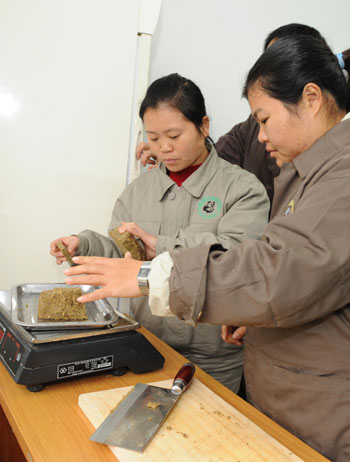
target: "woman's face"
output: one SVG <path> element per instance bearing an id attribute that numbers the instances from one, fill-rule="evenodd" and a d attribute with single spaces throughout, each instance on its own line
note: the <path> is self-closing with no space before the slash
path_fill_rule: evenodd
<path id="1" fill-rule="evenodd" d="M 195 125 L 183 116 L 180 111 L 165 104 L 155 108 L 148 108 L 144 114 L 143 121 L 151 151 L 164 163 L 168 170 L 175 172 L 180 171 L 190 166 L 202 163 L 208 156 L 208 151 L 205 145 L 205 137 L 208 136 L 209 125 L 209 121 L 207 117 L 203 117 L 202 133 L 198 131 Z"/>
<path id="2" fill-rule="evenodd" d="M 293 111 L 289 111 L 281 101 L 271 97 L 263 90 L 259 84 L 256 84 L 249 90 L 248 99 L 252 113 L 260 127 L 258 139 L 261 143 L 266 143 L 266 149 L 275 160 L 277 164 L 280 168 L 283 163 L 290 162 L 296 157 L 310 147 L 315 140 L 313 128 L 313 120 L 311 116 L 311 111 L 307 111 L 303 98 Z"/>

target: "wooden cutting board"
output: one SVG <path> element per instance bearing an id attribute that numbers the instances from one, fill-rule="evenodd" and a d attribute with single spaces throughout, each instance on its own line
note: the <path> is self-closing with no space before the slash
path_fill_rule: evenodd
<path id="1" fill-rule="evenodd" d="M 109 446 L 120 462 L 213 462 L 302 462 L 302 460 L 235 409 L 198 380 L 194 378 L 192 384 L 179 399 L 170 414 L 146 449 L 142 454 L 120 448 Z M 79 395 L 79 405 L 96 429 L 120 401 L 134 387 L 124 387 L 98 392 Z M 172 384 L 172 380 L 151 383 L 153 385 L 170 388 Z"/>

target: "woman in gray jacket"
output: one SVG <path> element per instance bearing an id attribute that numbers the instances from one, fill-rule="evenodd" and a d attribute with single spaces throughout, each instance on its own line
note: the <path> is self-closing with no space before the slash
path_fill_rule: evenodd
<path id="1" fill-rule="evenodd" d="M 254 175 L 219 158 L 209 138 L 209 120 L 206 114 L 204 99 L 200 90 L 193 82 L 175 73 L 152 82 L 141 105 L 140 112 L 150 144 L 160 161 L 159 167 L 146 172 L 125 188 L 115 205 L 109 230 L 116 228 L 121 232 L 129 231 L 142 241 L 146 250 L 148 261 L 164 251 L 179 252 L 184 249 L 202 245 L 220 245 L 225 249 L 230 249 L 248 238 L 259 239 L 267 222 L 269 209 L 269 202 L 264 187 Z M 220 327 L 204 323 L 197 329 L 171 316 L 153 316 L 149 309 L 147 296 L 132 302 L 133 315 L 140 323 L 200 367 L 234 391 L 238 391 L 242 370 L 243 353 L 241 346 L 229 345 L 222 340 Z M 81 255 L 113 257 L 122 257 L 120 250 L 112 240 L 93 231 L 86 230 L 77 235 L 60 238 L 51 243 L 51 252 L 60 264 L 65 259 L 57 247 L 58 241 L 63 241 L 71 255 Z"/>

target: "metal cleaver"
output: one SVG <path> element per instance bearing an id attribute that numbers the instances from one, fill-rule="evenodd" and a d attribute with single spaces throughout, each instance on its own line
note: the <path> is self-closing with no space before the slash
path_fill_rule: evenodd
<path id="1" fill-rule="evenodd" d="M 190 363 L 186 363 L 180 369 L 176 375 L 171 389 L 148 385 L 140 383 L 136 384 L 132 392 L 127 395 L 120 403 L 114 411 L 106 418 L 93 434 L 90 439 L 94 441 L 135 451 L 142 452 L 151 440 L 181 395 L 191 383 L 195 370 L 195 366 Z"/>

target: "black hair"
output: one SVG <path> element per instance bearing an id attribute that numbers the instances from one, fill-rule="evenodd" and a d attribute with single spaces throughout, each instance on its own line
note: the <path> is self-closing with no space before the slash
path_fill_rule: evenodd
<path id="1" fill-rule="evenodd" d="M 339 65 L 338 60 L 325 41 L 309 36 L 299 36 L 297 37 L 285 37 L 278 40 L 261 55 L 249 72 L 246 81 L 243 91 L 243 96 L 247 98 L 250 89 L 256 82 L 272 97 L 279 100 L 291 108 L 297 104 L 302 96 L 303 90 L 306 84 L 312 82 L 318 85 L 322 91 L 332 95 L 339 109 L 348 112 L 350 104 L 350 90 L 349 85 Z"/>
<path id="2" fill-rule="evenodd" d="M 156 109 L 159 105 L 166 104 L 180 111 L 184 117 L 194 124 L 200 133 L 203 119 L 206 115 L 206 110 L 204 98 L 200 89 L 194 82 L 176 73 L 174 73 L 155 80 L 148 88 L 146 94 L 140 106 L 139 115 L 142 120 L 147 109 L 150 108 Z M 211 137 L 206 138 L 213 144 Z"/>
<path id="3" fill-rule="evenodd" d="M 350 74 L 350 49 L 347 49 L 341 52 L 342 58 L 344 65 L 344 69 L 348 72 L 346 73 Z"/>
<path id="4" fill-rule="evenodd" d="M 277 39 L 284 37 L 292 37 L 302 35 L 315 37 L 321 40 L 325 41 L 323 37 L 318 30 L 310 26 L 302 24 L 296 23 L 292 23 L 285 25 L 278 28 L 269 33 L 264 42 L 264 50 L 266 50 L 272 40 Z"/>

